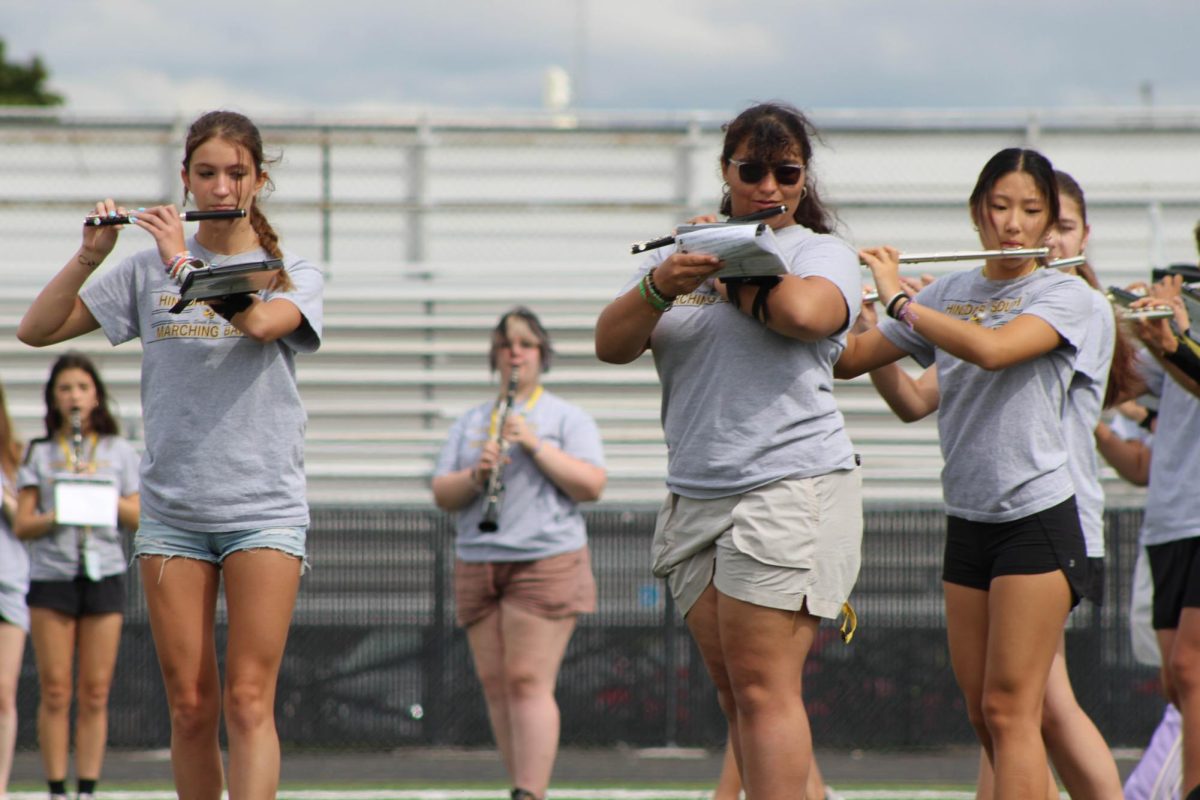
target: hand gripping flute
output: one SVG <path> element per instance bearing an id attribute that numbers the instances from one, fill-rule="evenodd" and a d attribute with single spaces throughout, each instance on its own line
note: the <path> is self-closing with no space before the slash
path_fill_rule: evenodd
<path id="1" fill-rule="evenodd" d="M 498 513 L 504 489 L 503 480 L 504 457 L 509 445 L 501 436 L 508 415 L 512 407 L 520 376 L 517 368 L 511 370 L 505 396 L 495 412 L 495 428 L 492 440 L 499 444 L 499 456 L 496 464 L 491 471 L 484 491 L 485 497 L 483 515 L 478 525 L 480 532 L 491 533 L 498 530 Z"/>

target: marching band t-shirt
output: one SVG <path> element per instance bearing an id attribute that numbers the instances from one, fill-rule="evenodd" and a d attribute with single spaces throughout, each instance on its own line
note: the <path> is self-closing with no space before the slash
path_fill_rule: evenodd
<path id="1" fill-rule="evenodd" d="M 690 294 L 679 297 L 658 322 L 651 336 L 652 353 L 662 385 L 661 418 L 668 450 L 668 487 L 672 493 L 701 500 L 740 494 L 781 479 L 810 477 L 856 467 L 854 452 L 833 396 L 832 366 L 845 347 L 845 332 L 858 316 L 861 305 L 861 271 L 855 251 L 836 236 L 815 233 L 802 225 L 791 225 L 774 232 L 791 275 L 826 278 L 840 290 L 848 310 L 847 327 L 842 331 L 816 342 L 805 342 L 776 333 L 723 299 L 710 281 Z M 622 295 L 635 287 L 644 274 L 674 252 L 673 246 L 655 251 L 621 290 Z M 749 300 L 754 289 L 748 287 L 742 294 Z"/>
<path id="2" fill-rule="evenodd" d="M 178 315 L 168 311 L 179 299 L 178 287 L 168 276 L 156 249 L 139 252 L 86 284 L 80 295 L 113 345 L 140 337 L 143 349 L 141 392 L 146 444 L 140 471 L 142 514 L 176 527 L 199 532 L 218 532 L 277 526 L 301 526 L 309 523 L 303 451 L 306 416 L 296 383 L 295 354 L 316 352 L 321 343 L 323 275 L 318 267 L 285 251 L 284 266 L 295 285 L 291 292 L 263 292 L 264 300 L 282 296 L 295 304 L 304 318 L 297 331 L 268 344 L 257 344 L 203 303 L 192 302 Z M 192 237 L 187 246 L 193 254 L 216 266 L 261 261 L 270 257 L 260 249 L 227 257 L 209 252 Z"/>
<path id="3" fill-rule="evenodd" d="M 29 573 L 30 569 L 28 552 L 25 543 L 17 539 L 5 514 L 0 514 L 0 617 L 28 632 L 29 628 L 29 614 L 25 599 L 29 585 Z M 0 470 L 0 487 L 16 494 L 16 488 L 4 473 Z"/>
<path id="4" fill-rule="evenodd" d="M 1075 363 L 1075 373 L 1069 386 L 1063 422 L 1068 452 L 1068 462 L 1075 487 L 1075 495 L 1088 558 L 1101 558 L 1105 556 L 1104 525 L 1103 520 L 1105 497 L 1099 477 L 1099 464 L 1094 432 L 1100 418 L 1112 360 L 1116 334 L 1116 324 L 1111 304 L 1100 292 L 1093 289 L 1090 293 L 1091 305 L 1087 331 L 1081 343 Z"/>
<path id="5" fill-rule="evenodd" d="M 483 492 L 455 515 L 457 557 L 468 562 L 505 561 L 530 561 L 579 550 L 586 544 L 586 526 L 578 504 L 556 487 L 520 446 L 512 446 L 507 453 L 511 459 L 502 472 L 503 491 L 497 518 L 498 530 L 487 534 L 478 529 L 486 499 Z M 599 467 L 604 466 L 601 438 L 596 423 L 585 411 L 544 390 L 512 409 L 521 414 L 539 439 L 576 458 Z M 438 460 L 434 475 L 443 475 L 477 464 L 483 445 L 489 440 L 495 403 L 487 402 L 470 409 L 453 424 Z"/>
<path id="6" fill-rule="evenodd" d="M 915 299 L 922 306 L 994 329 L 1022 314 L 1034 314 L 1048 323 L 1060 334 L 1060 345 L 1046 354 L 1003 369 L 989 371 L 945 352 L 898 320 L 880 319 L 879 330 L 888 340 L 914 357 L 923 367 L 936 362 L 940 397 L 937 426 L 945 465 L 941 473 L 947 514 L 976 522 L 1009 522 L 1052 507 L 1074 495 L 1062 420 L 1068 388 L 1074 374 L 1077 351 L 1082 346 L 1092 309 L 1091 289 L 1083 281 L 1055 270 L 1038 269 L 1014 280 L 988 280 L 979 268 L 945 275 L 922 289 Z"/>
<path id="7" fill-rule="evenodd" d="M 1183 387 L 1152 356 L 1148 355 L 1139 361 L 1148 393 L 1159 396 L 1158 415 L 1150 462 L 1150 482 L 1146 497 L 1141 539 L 1142 546 L 1158 545 L 1200 536 L 1200 495 L 1191 479 L 1200 467 L 1200 399 Z"/>
<path id="8" fill-rule="evenodd" d="M 46 535 L 29 541 L 30 578 L 37 581 L 56 581 L 71 580 L 80 574 L 80 545 L 86 536 L 88 549 L 98 557 L 99 578 L 125 573 L 127 566 L 120 530 L 115 527 L 90 527 L 86 529 L 75 526 L 57 525 Z M 34 487 L 38 489 L 38 513 L 47 513 L 55 508 L 55 475 L 73 472 L 63 441 L 57 439 L 33 441 L 19 470 L 18 483 L 21 488 Z M 94 453 L 87 449 L 84 459 L 88 473 L 112 478 L 120 498 L 139 492 L 138 470 L 139 457 L 132 444 L 118 436 L 103 436 L 96 440 Z"/>

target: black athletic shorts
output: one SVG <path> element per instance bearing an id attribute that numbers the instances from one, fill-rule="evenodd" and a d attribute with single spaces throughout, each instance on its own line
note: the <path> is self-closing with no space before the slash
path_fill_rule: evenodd
<path id="1" fill-rule="evenodd" d="M 1084 538 L 1074 497 L 1055 506 L 1019 519 L 1000 523 L 985 523 L 949 516 L 942 578 L 946 582 L 987 591 L 993 578 L 1007 575 L 1028 575 L 1062 571 L 1068 580 L 1072 594 L 1072 607 L 1089 592 L 1089 569 Z"/>
<path id="2" fill-rule="evenodd" d="M 125 606 L 125 574 L 117 574 L 94 582 L 81 576 L 72 580 L 56 581 L 31 581 L 26 604 L 31 608 L 45 608 L 54 610 L 75 618 L 91 615 L 123 613 Z"/>
<path id="3" fill-rule="evenodd" d="M 1152 626 L 1155 630 L 1176 630 L 1183 609 L 1200 607 L 1200 536 L 1146 547 L 1153 581 Z"/>

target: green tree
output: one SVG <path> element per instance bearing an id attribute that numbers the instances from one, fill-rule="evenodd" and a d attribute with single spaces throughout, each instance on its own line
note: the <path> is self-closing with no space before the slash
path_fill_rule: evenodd
<path id="1" fill-rule="evenodd" d="M 44 86 L 49 74 L 39 57 L 35 56 L 28 65 L 9 63 L 6 58 L 5 42 L 0 38 L 0 105 L 50 106 L 63 104 L 64 98 L 60 95 L 50 91 Z"/>

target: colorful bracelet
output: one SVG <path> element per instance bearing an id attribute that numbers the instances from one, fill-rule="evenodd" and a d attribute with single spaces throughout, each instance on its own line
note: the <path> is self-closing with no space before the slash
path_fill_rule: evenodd
<path id="1" fill-rule="evenodd" d="M 900 299 L 905 298 L 912 299 L 910 295 L 902 290 L 891 297 L 885 305 L 885 312 L 887 316 L 894 319 L 899 319 L 897 318 L 895 305 Z"/>
<path id="2" fill-rule="evenodd" d="M 648 289 L 648 274 L 639 280 L 638 287 L 641 295 L 652 308 L 660 313 L 668 310 L 672 305 L 659 295 Z"/>
<path id="3" fill-rule="evenodd" d="M 657 286 L 654 280 L 653 275 L 656 268 L 651 268 L 647 274 L 648 287 L 652 294 L 658 299 L 670 305 L 677 299 L 678 295 L 666 297 Z"/>
<path id="4" fill-rule="evenodd" d="M 915 322 L 919 319 L 914 307 L 914 303 L 910 298 L 901 305 L 896 313 L 895 318 L 903 322 L 908 326 L 910 330 L 914 329 Z"/>
<path id="5" fill-rule="evenodd" d="M 172 257 L 166 265 L 166 270 L 169 277 L 178 284 L 182 284 L 184 280 L 190 272 L 207 267 L 204 261 L 193 256 L 189 251 L 185 250 Z"/>

